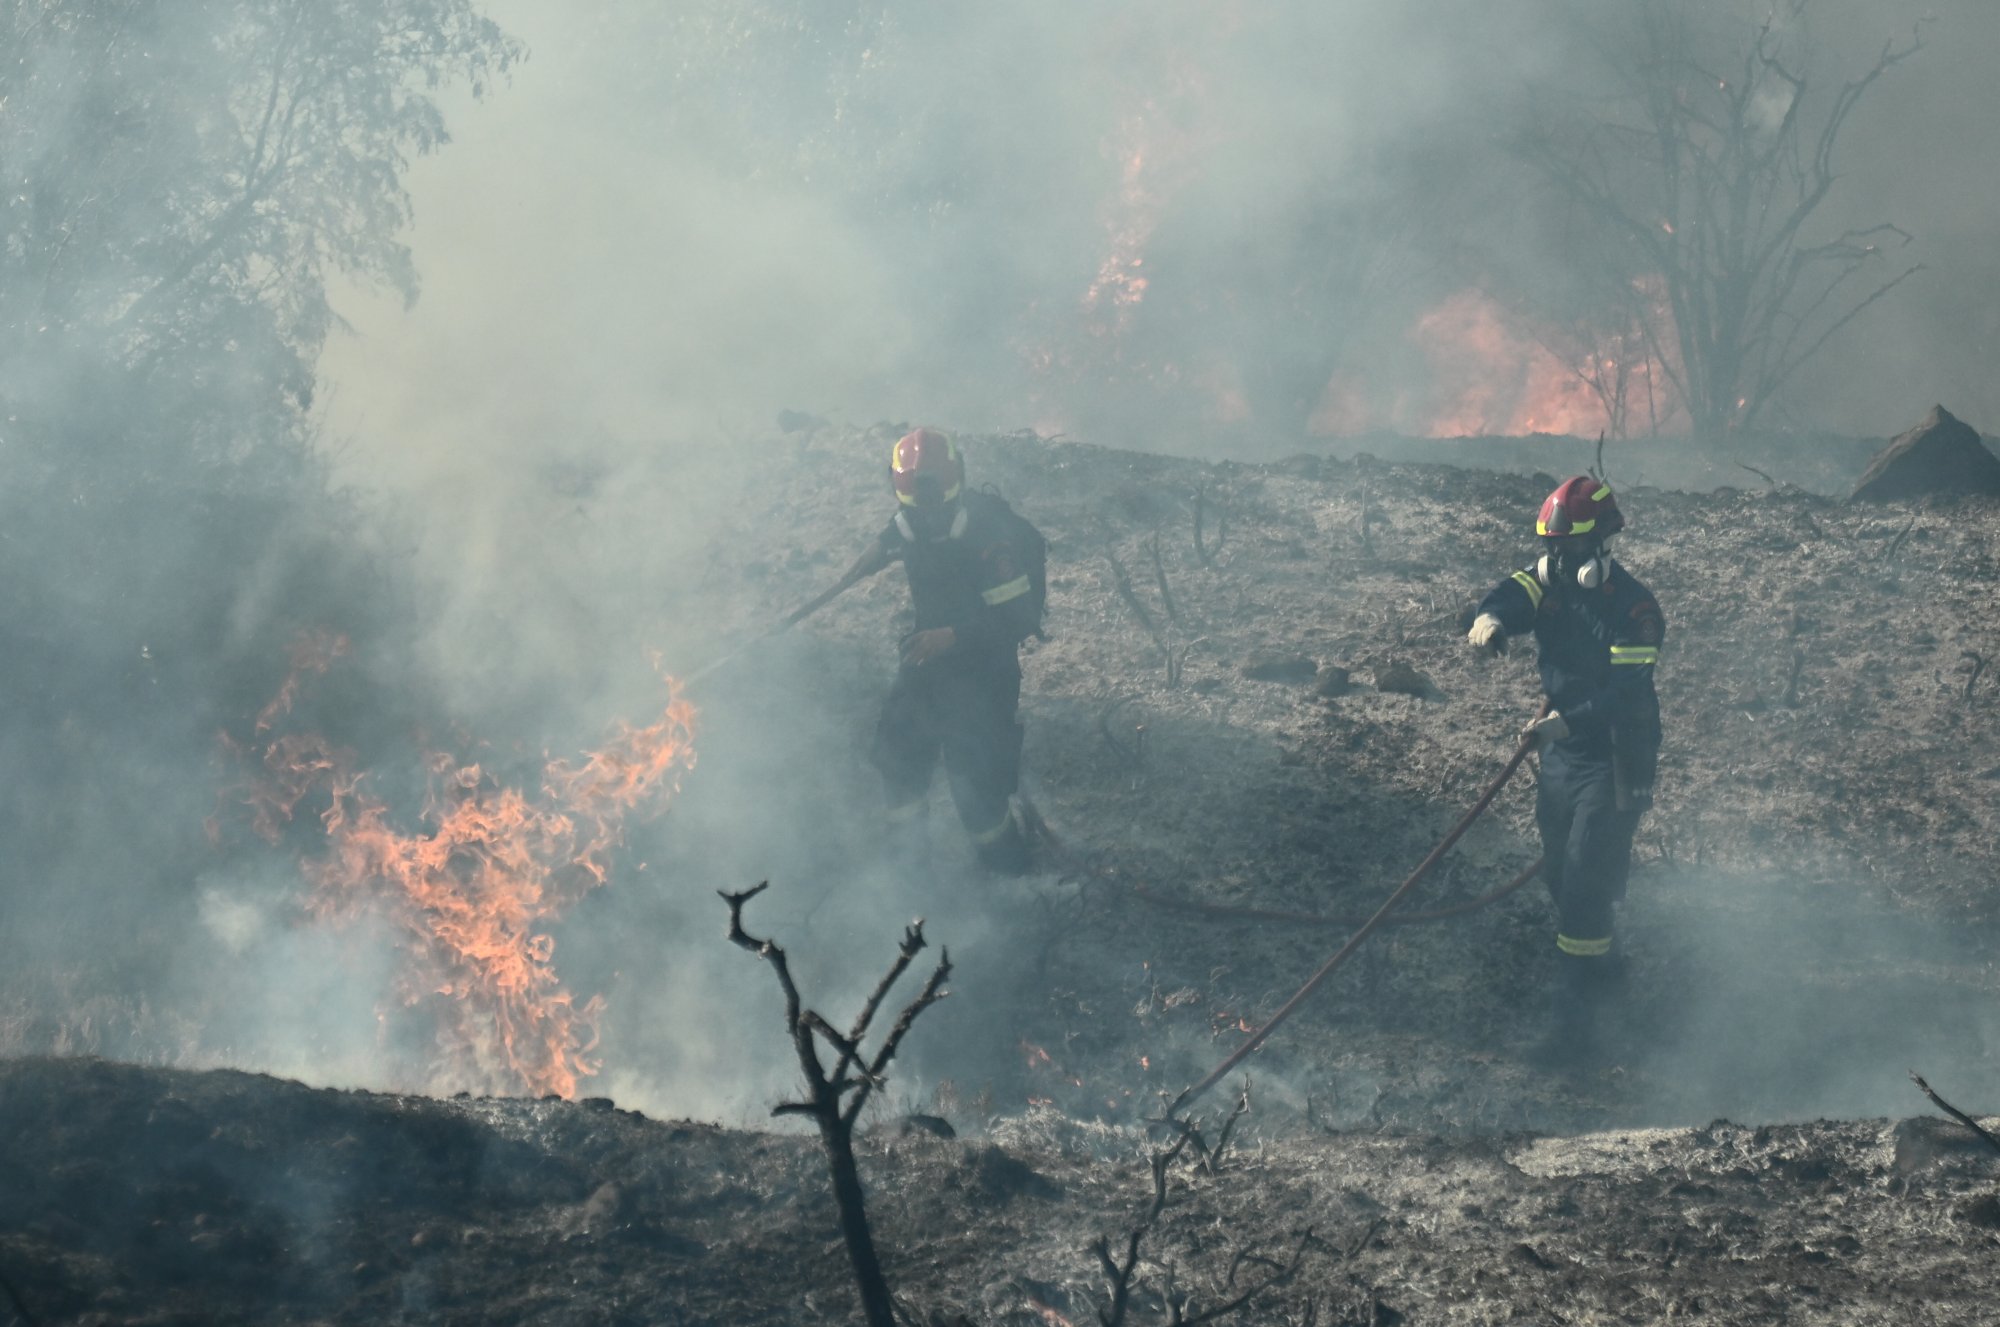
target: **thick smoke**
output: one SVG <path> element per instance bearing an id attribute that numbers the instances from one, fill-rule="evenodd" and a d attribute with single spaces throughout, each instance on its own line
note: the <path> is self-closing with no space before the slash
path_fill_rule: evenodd
<path id="1" fill-rule="evenodd" d="M 87 952 L 110 899 L 120 935 L 150 935 L 118 996 L 204 1012 L 203 1028 L 139 1028 L 103 1049 L 253 1065 L 344 1084 L 384 1082 L 372 1013 L 389 981 L 379 937 L 303 927 L 287 853 L 123 893 L 113 882 L 151 880 L 161 841 L 187 862 L 225 772 L 208 767 L 212 732 L 269 698 L 290 632 L 357 615 L 374 625 L 370 646 L 312 710 L 414 769 L 419 722 L 496 750 L 509 778 L 659 705 L 652 650 L 683 672 L 740 639 L 705 616 L 704 579 L 803 552 L 836 573 L 881 517 L 855 511 L 852 548 L 807 549 L 743 490 L 741 454 L 775 445 L 768 425 L 781 407 L 842 420 L 937 420 L 965 430 L 1029 428 L 1139 449 L 1256 457 L 1312 445 L 1337 375 L 1432 414 L 1449 373 L 1413 339 L 1423 318 L 1468 289 L 1570 289 L 1563 236 L 1540 225 L 1531 182 L 1505 146 L 1529 89 L 1583 87 L 1596 6 L 1345 3 L 936 6 L 501 0 L 482 7 L 532 53 L 499 92 L 441 91 L 450 147 L 407 162 L 415 225 L 401 232 L 424 296 L 377 265 L 333 277 L 337 330 L 317 360 L 317 390 L 262 506 L 200 476 L 215 510 L 133 523 L 97 578 L 74 574 L 56 515 L 23 511 L 12 529 L 40 560 L 18 617 L 87 619 L 91 662 L 10 735 L 10 768 L 32 771 L 75 707 L 103 702 L 173 734 L 139 752 L 92 750 L 101 780 L 17 781 L 23 824 L 67 817 L 86 851 L 29 859 L 11 919 L 56 953 Z M 617 884 L 585 901 L 558 940 L 573 987 L 611 992 L 605 1090 L 647 1109 L 752 1117 L 786 1084 L 769 973 L 721 940 L 723 908 L 710 891 L 774 879 L 750 921 L 791 946 L 813 999 L 842 1010 L 868 989 L 907 917 L 927 911 L 971 995 L 1000 1005 L 984 1031 L 915 1044 L 918 1078 L 965 1074 L 1008 1045 L 1006 974 L 1034 961 L 1007 918 L 1030 898 L 951 877 L 942 893 L 916 897 L 873 864 L 871 775 L 860 756 L 885 658 L 788 640 L 703 693 L 702 765 L 665 821 L 637 826 Z M 1903 257 L 1929 268 L 1830 344 L 1785 395 L 1784 422 L 1844 434 L 1887 434 L 1937 398 L 1977 424 L 1997 420 L 1989 169 L 1963 126 L 1990 122 L 1999 96 L 1974 63 L 2000 36 L 2000 11 L 1977 0 L 1925 5 L 1815 5 L 1815 60 L 1837 81 L 1930 14 L 1923 52 L 1887 75 L 1855 117 L 1821 229 L 1893 220 L 1915 236 Z M 207 666 L 192 641 L 222 638 L 234 673 L 194 711 L 153 703 L 156 671 Z M 57 366 L 16 359 L 5 389 L 67 410 Z M 187 588 L 215 581 L 199 615 L 171 612 Z M 418 1050 L 394 1047 L 399 1071 L 418 1072 Z M 1713 5 L 1719 23 L 1764 10 Z"/>

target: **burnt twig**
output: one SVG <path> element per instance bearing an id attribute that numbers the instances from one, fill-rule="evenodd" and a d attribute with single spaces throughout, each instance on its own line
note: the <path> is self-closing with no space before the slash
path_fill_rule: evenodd
<path id="1" fill-rule="evenodd" d="M 1166 647 L 1160 631 L 1153 617 L 1136 595 L 1127 570 L 1113 549 L 1107 546 L 1104 554 L 1112 570 L 1114 581 L 1114 589 L 1117 594 L 1163 651 Z"/>
<path id="2" fill-rule="evenodd" d="M 1208 640 L 1205 636 L 1196 638 L 1181 645 L 1178 651 L 1171 655 L 1168 660 L 1168 685 L 1170 689 L 1178 687 L 1184 676 L 1186 661 L 1194 649 Z"/>
<path id="3" fill-rule="evenodd" d="M 1137 727 L 1134 744 L 1129 747 L 1113 736 L 1111 723 L 1118 710 L 1136 700 L 1137 696 L 1124 696 L 1113 700 L 1100 715 L 1097 727 L 1103 740 L 1121 760 L 1136 771 L 1143 767 L 1143 726 Z"/>
<path id="4" fill-rule="evenodd" d="M 1171 1305 L 1170 1327 L 1194 1327 L 1198 1324 L 1209 1323 L 1247 1307 L 1254 1299 L 1287 1283 L 1295 1277 L 1303 1261 L 1307 1249 L 1313 1238 L 1313 1230 L 1309 1228 L 1301 1233 L 1289 1262 L 1280 1266 L 1270 1259 L 1254 1258 L 1258 1262 L 1275 1268 L 1270 1275 L 1234 1298 L 1192 1316 L 1184 1316 L 1184 1300 Z M 1233 1286 L 1234 1264 L 1230 1280 Z"/>
<path id="5" fill-rule="evenodd" d="M 1155 576 L 1155 580 L 1167 618 L 1177 626 L 1180 622 L 1180 618 L 1173 598 L 1163 560 L 1161 532 L 1157 528 L 1147 546 Z"/>
<path id="6" fill-rule="evenodd" d="M 848 1033 L 843 1034 L 817 1012 L 804 1007 L 784 950 L 772 940 L 749 935 L 742 922 L 744 905 L 768 888 L 768 881 L 741 892 L 718 891 L 730 909 L 728 939 L 769 962 L 784 994 L 786 1026 L 807 1085 L 806 1099 L 777 1104 L 773 1115 L 806 1115 L 816 1123 L 828 1160 L 839 1219 L 859 1290 L 864 1314 L 870 1327 L 896 1327 L 893 1301 L 866 1221 L 865 1200 L 852 1145 L 855 1124 L 916 1018 L 945 995 L 943 986 L 952 971 L 948 951 L 942 951 L 938 965 L 917 996 L 904 1009 L 873 1056 L 865 1054 L 864 1041 L 890 990 L 927 945 L 920 920 L 907 926 L 895 960 L 871 993 Z M 822 1041 L 838 1055 L 829 1070 L 819 1052 Z"/>
<path id="7" fill-rule="evenodd" d="M 1884 560 L 1892 558 L 1912 531 L 1918 519 L 1917 514 L 1913 513 L 1905 527 L 1893 538 L 1884 553 Z"/>
<path id="8" fill-rule="evenodd" d="M 1603 453 L 1605 441 L 1605 431 L 1601 429 L 1596 444 L 1593 465 L 1590 474 L 1601 482 L 1605 479 L 1603 464 Z"/>
<path id="9" fill-rule="evenodd" d="M 1153 1184 L 1153 1196 L 1145 1217 L 1128 1232 L 1123 1262 L 1112 1259 L 1108 1237 L 1100 1237 L 1091 1247 L 1106 1275 L 1111 1296 L 1109 1305 L 1099 1310 L 1099 1318 L 1104 1327 L 1122 1327 L 1129 1304 L 1132 1277 L 1138 1263 L 1140 1246 L 1166 1205 L 1168 1169 L 1190 1142 L 1189 1133 L 1184 1130 L 1171 1147 L 1152 1155 L 1150 1162 Z"/>
<path id="10" fill-rule="evenodd" d="M 1202 1160 L 1204 1170 L 1212 1176 L 1220 1171 L 1224 1154 L 1237 1123 L 1250 1109 L 1250 1081 L 1246 1075 L 1237 1103 L 1221 1129 L 1214 1147 L 1206 1152 Z"/>
<path id="11" fill-rule="evenodd" d="M 1971 661 L 1961 699 L 1969 704 L 1975 686 L 1986 667 L 1987 662 L 1982 655 L 1975 651 L 1967 650 L 1961 653 L 1961 660 Z"/>
<path id="12" fill-rule="evenodd" d="M 1980 1125 L 1974 1119 L 1939 1096 L 1921 1076 L 1913 1070 L 1908 1075 L 1915 1084 L 1933 1104 L 1977 1135 L 1996 1150 L 2000 1152 L 2000 1139 Z"/>
<path id="13" fill-rule="evenodd" d="M 1777 488 L 1777 483 L 1770 475 L 1754 466 L 1739 461 L 1735 463 L 1738 467 L 1758 476 L 1773 488 Z"/>
<path id="14" fill-rule="evenodd" d="M 1211 556 L 1204 543 L 1204 523 L 1206 503 L 1205 486 L 1198 486 L 1194 493 L 1193 516 L 1193 543 L 1198 565 L 1204 568 L 1211 566 Z"/>

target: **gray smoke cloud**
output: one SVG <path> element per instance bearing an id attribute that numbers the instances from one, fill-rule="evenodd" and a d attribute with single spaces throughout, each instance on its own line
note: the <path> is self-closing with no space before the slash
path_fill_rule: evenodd
<path id="1" fill-rule="evenodd" d="M 450 147 L 409 164 L 420 300 L 337 286 L 334 307 L 352 325 L 324 350 L 315 415 L 334 475 L 380 514 L 365 536 L 418 584 L 406 657 L 361 666 L 377 698 L 418 682 L 443 710 L 525 744 L 573 751 L 660 703 L 651 651 L 682 672 L 735 642 L 754 609 L 723 619 L 697 587 L 716 569 L 789 556 L 795 532 L 748 519 L 735 456 L 765 446 L 781 407 L 843 420 L 932 420 L 967 430 L 1041 429 L 1117 446 L 1249 457 L 1299 449 L 1335 375 L 1361 376 L 1379 401 L 1433 401 L 1456 375 L 1411 340 L 1422 315 L 1502 269 L 1520 285 L 1565 283 L 1563 236 L 1533 226 L 1532 184 L 1502 145 L 1525 88 L 1570 87 L 1588 52 L 1574 6 L 1558 3 L 1242 3 L 790 6 L 776 3 L 498 0 L 484 8 L 532 51 L 506 87 L 482 100 L 445 90 Z M 749 680 L 704 693 L 703 761 L 666 820 L 634 829 L 634 873 L 585 903 L 558 939 L 573 987 L 609 990 L 606 1090 L 658 1112 L 755 1116 L 790 1080 L 781 1054 L 742 1055 L 744 1044 L 776 1045 L 776 997 L 766 970 L 720 940 L 724 910 L 709 890 L 776 880 L 751 921 L 791 946 L 815 1001 L 846 1009 L 871 985 L 903 921 L 923 910 L 975 989 L 1000 998 L 1017 952 L 1006 893 L 916 897 L 881 873 L 867 849 L 874 790 L 861 751 L 887 661 L 858 650 L 784 645 Z M 1893 219 L 1916 237 L 1902 257 L 1929 267 L 1833 343 L 1787 392 L 1784 418 L 1802 429 L 1886 435 L 1938 399 L 1978 425 L 2000 420 L 1990 362 L 2000 281 L 1985 146 L 1961 127 L 1993 122 L 2000 97 L 1980 62 L 2000 41 L 2000 10 L 1976 0 L 1916 5 L 1835 0 L 1814 7 L 1814 37 L 1828 71 L 1855 72 L 1926 16 L 1926 49 L 1883 80 L 1854 118 L 1824 230 Z M 336 938 L 301 924 L 289 860 L 195 882 L 192 911 L 170 915 L 166 988 L 241 1011 L 241 1025 L 205 1028 L 199 1054 L 345 1084 L 384 1081 L 372 1014 L 390 978 L 379 933 Z M 921 1077 L 961 1073 L 1007 1037 L 1002 1029 L 974 1045 L 913 1047 Z M 150 813 L 189 826 L 207 809 L 208 772 Z M 105 841 L 133 839 L 128 806 L 104 805 L 81 817 Z M 235 606 L 261 624 L 287 602 L 277 588 Z M 183 531 L 168 564 L 200 566 L 204 536 Z M 419 1072 L 417 1051 L 395 1048 L 397 1071 Z M 854 512 L 856 548 L 879 516 Z M 1739 22 L 1767 6 L 1714 5 Z M 49 927 L 79 925 L 51 900 Z"/>

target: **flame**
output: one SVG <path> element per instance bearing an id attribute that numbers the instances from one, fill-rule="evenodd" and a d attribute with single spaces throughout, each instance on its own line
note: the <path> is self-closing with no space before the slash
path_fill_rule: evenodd
<path id="1" fill-rule="evenodd" d="M 348 653 L 350 645 L 347 635 L 321 630 L 302 633 L 294 642 L 290 650 L 290 668 L 278 692 L 257 716 L 254 726 L 255 733 L 264 733 L 280 718 L 290 713 L 304 678 L 309 674 L 325 674 L 335 661 Z"/>
<path id="2" fill-rule="evenodd" d="M 1072 1321 L 1054 1308 L 1030 1296 L 1026 1301 L 1029 1308 L 1040 1315 L 1047 1327 L 1074 1327 Z"/>
<path id="3" fill-rule="evenodd" d="M 1310 425 L 1314 433 L 1349 436 L 1383 430 L 1430 437 L 1497 436 L 1547 432 L 1583 436 L 1602 431 L 1621 436 L 1629 423 L 1657 428 L 1676 414 L 1669 378 L 1638 323 L 1610 332 L 1544 328 L 1535 333 L 1483 291 L 1466 288 L 1419 315 L 1406 336 L 1424 367 L 1420 374 L 1347 370 L 1336 374 L 1324 389 Z M 1636 282 L 1634 296 L 1655 306 L 1650 314 L 1655 325 L 1671 321 L 1656 282 Z M 1415 375 L 1421 382 L 1384 400 L 1375 382 L 1403 380 Z M 1606 397 L 1622 402 L 1622 418 L 1615 418 Z"/>
<path id="4" fill-rule="evenodd" d="M 405 1006 L 426 1006 L 435 1017 L 442 1058 L 432 1087 L 574 1096 L 580 1079 L 599 1071 L 592 1052 L 605 1002 L 598 996 L 578 1004 L 556 974 L 550 925 L 608 877 L 610 851 L 622 842 L 625 816 L 676 791 L 693 763 L 694 710 L 670 677 L 664 712 L 646 727 L 621 726 L 606 745 L 574 762 L 550 758 L 535 790 L 504 786 L 482 767 L 440 752 L 427 756 L 428 789 L 415 829 L 405 829 L 353 756 L 313 734 L 282 733 L 267 740 L 259 757 L 260 773 L 241 791 L 256 830 L 273 843 L 307 798 L 324 798 L 325 855 L 304 862 L 310 912 L 334 924 L 379 915 L 401 933 L 408 963 L 397 985 Z M 302 647 L 294 652 L 292 674 L 258 720 L 259 733 L 291 709 L 302 676 L 326 671 L 341 650 Z"/>

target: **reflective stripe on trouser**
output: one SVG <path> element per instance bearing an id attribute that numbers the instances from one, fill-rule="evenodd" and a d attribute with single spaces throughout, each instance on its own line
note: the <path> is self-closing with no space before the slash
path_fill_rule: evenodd
<path id="1" fill-rule="evenodd" d="M 1535 815 L 1545 856 L 1544 874 L 1558 911 L 1558 947 L 1567 955 L 1584 959 L 1606 955 L 1611 948 L 1614 903 L 1622 898 L 1629 870 L 1632 842 L 1641 812 L 1617 810 L 1614 777 L 1610 760 L 1576 755 L 1559 742 L 1542 754 Z"/>
<path id="2" fill-rule="evenodd" d="M 958 815 L 969 836 L 991 835 L 988 843 L 1004 842 L 1012 820 L 1010 799 L 1017 787 L 1021 731 L 1016 721 L 1020 680 L 1018 669 L 990 664 L 984 668 L 931 665 L 900 670 L 882 712 L 870 758 L 883 775 L 890 807 L 925 800 L 940 756 L 946 769 L 949 789 Z"/>

